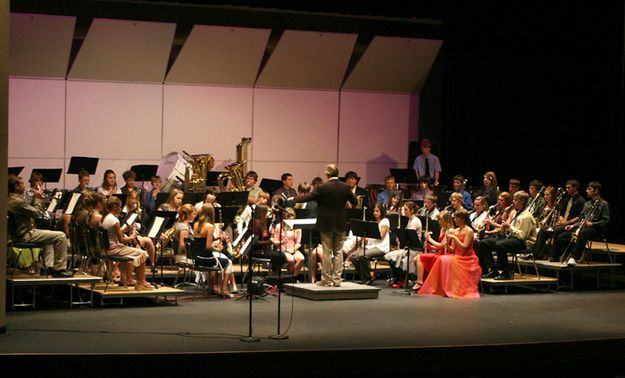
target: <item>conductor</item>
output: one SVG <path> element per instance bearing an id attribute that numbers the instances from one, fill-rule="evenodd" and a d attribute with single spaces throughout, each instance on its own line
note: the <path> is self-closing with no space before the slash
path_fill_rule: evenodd
<path id="1" fill-rule="evenodd" d="M 314 191 L 310 193 L 296 197 L 294 202 L 303 202 L 316 201 L 318 205 L 316 228 L 320 231 L 321 241 L 323 247 L 322 268 L 322 275 L 321 280 L 317 282 L 317 286 L 330 286 L 339 287 L 341 282 L 341 275 L 343 267 L 343 258 L 342 251 L 343 243 L 346 237 L 347 225 L 347 218 L 345 208 L 347 201 L 353 206 L 357 204 L 357 199 L 349 186 L 338 179 L 338 167 L 334 164 L 328 164 L 323 171 L 328 180 Z"/>

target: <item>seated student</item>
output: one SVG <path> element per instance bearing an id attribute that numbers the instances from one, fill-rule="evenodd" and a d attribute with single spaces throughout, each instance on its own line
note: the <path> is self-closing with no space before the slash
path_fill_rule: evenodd
<path id="1" fill-rule="evenodd" d="M 483 176 L 483 186 L 481 190 L 477 194 L 481 196 L 486 198 L 489 204 L 496 204 L 499 194 L 499 189 L 497 179 L 495 172 L 491 171 L 486 171 Z"/>
<path id="2" fill-rule="evenodd" d="M 462 194 L 458 193 L 459 192 L 455 192 L 450 195 L 450 204 L 451 205 L 446 208 L 447 211 L 453 214 L 454 212 L 459 210 L 462 209 L 464 204 Z"/>
<path id="3" fill-rule="evenodd" d="M 128 194 L 133 191 L 139 192 L 140 194 L 140 199 L 142 194 L 143 193 L 140 193 L 140 188 L 136 186 L 135 185 L 136 174 L 133 170 L 128 170 L 124 172 L 122 176 L 125 182 L 125 187 L 124 185 L 121 189 L 122 194 Z"/>
<path id="4" fill-rule="evenodd" d="M 258 196 L 262 190 L 261 188 L 256 186 L 258 179 L 258 174 L 254 171 L 248 171 L 245 177 L 245 190 L 248 191 L 248 204 L 256 204 Z"/>
<path id="5" fill-rule="evenodd" d="M 384 205 L 387 215 L 391 216 L 389 215 L 395 214 L 395 215 L 399 214 L 401 210 L 401 206 L 402 192 L 400 191 L 393 191 L 390 195 L 388 200 Z"/>
<path id="6" fill-rule="evenodd" d="M 272 274 L 276 274 L 283 264 L 286 263 L 286 258 L 283 254 L 276 251 L 271 248 L 272 244 L 270 230 L 269 230 L 267 213 L 269 208 L 265 205 L 256 205 L 255 217 L 251 223 L 252 233 L 254 236 L 254 242 L 251 248 L 251 256 L 253 257 L 266 258 L 271 259 L 272 269 Z"/>
<path id="7" fill-rule="evenodd" d="M 121 214 L 121 200 L 113 196 L 107 200 L 107 213 L 102 222 L 102 227 L 107 231 L 109 242 L 109 248 L 106 254 L 120 256 L 129 257 L 133 260 L 127 263 L 126 274 L 126 285 L 138 285 L 145 288 L 153 288 L 146 280 L 145 275 L 145 268 L 148 255 L 146 251 L 123 244 L 130 243 L 136 240 L 136 233 L 133 229 L 128 237 L 124 235 L 118 218 Z M 137 280 L 133 280 L 133 266 Z"/>
<path id="8" fill-rule="evenodd" d="M 470 213 L 469 220 L 470 218 L 471 226 L 476 232 L 475 237 L 476 240 L 481 238 L 478 231 L 484 230 L 485 226 L 485 221 L 488 215 L 488 203 L 486 197 L 482 196 L 477 196 L 474 202 L 474 211 Z"/>
<path id="9" fill-rule="evenodd" d="M 67 270 L 67 256 L 68 240 L 65 234 L 60 231 L 40 230 L 36 228 L 34 220 L 38 217 L 41 212 L 41 207 L 43 191 L 40 188 L 34 192 L 34 205 L 29 205 L 24 198 L 25 187 L 21 177 L 13 175 L 9 175 L 8 180 L 8 191 L 9 195 L 7 203 L 7 211 L 13 220 L 13 229 L 9 230 L 10 234 L 14 241 L 33 243 L 51 244 L 54 245 L 53 252 L 53 264 L 51 273 L 53 277 L 70 277 L 74 274 Z"/>
<path id="10" fill-rule="evenodd" d="M 103 179 L 102 185 L 96 189 L 97 191 L 104 194 L 105 196 L 110 197 L 116 194 L 122 194 L 121 189 L 117 186 L 116 175 L 114 171 L 110 169 L 107 169 L 104 174 Z"/>
<path id="11" fill-rule="evenodd" d="M 428 195 L 432 195 L 433 191 L 431 185 L 431 178 L 428 176 L 423 176 L 419 178 L 419 190 L 412 193 L 411 200 L 416 201 L 420 203 L 423 203 Z"/>
<path id="12" fill-rule="evenodd" d="M 362 279 L 361 283 L 369 285 L 373 285 L 375 278 L 375 273 L 371 269 L 369 258 L 383 255 L 389 252 L 390 248 L 390 235 L 389 233 L 390 223 L 386 215 L 385 207 L 378 203 L 374 205 L 373 212 L 374 219 L 378 224 L 381 239 L 367 238 L 364 242 L 366 246 L 357 248 L 351 255 L 351 261 Z"/>
<path id="13" fill-rule="evenodd" d="M 302 231 L 300 228 L 294 229 L 284 222 L 280 222 L 274 228 L 271 240 L 275 248 L 277 248 L 284 256 L 287 262 L 287 269 L 290 274 L 296 276 L 298 275 L 302 268 L 305 260 L 304 256 L 299 250 L 301 243 Z M 294 208 L 286 208 L 283 214 L 285 220 L 294 220 L 296 216 Z M 283 230 L 282 224 L 284 224 L 284 228 Z"/>
<path id="14" fill-rule="evenodd" d="M 376 202 L 380 204 L 386 204 L 392 192 L 396 190 L 396 181 L 394 176 L 390 175 L 385 178 L 385 189 L 381 192 L 377 194 L 377 200 Z"/>
<path id="15" fill-rule="evenodd" d="M 126 199 L 126 203 L 122 212 L 128 215 L 134 213 L 138 214 L 133 224 L 132 228 L 137 231 L 140 231 L 142 226 L 142 211 L 140 205 L 140 195 L 138 191 L 132 190 L 134 191 L 130 191 Z M 137 238 L 142 248 L 144 248 L 148 253 L 152 266 L 152 270 L 156 270 L 155 248 L 153 240 L 151 238 L 142 236 L 137 234 Z"/>
<path id="16" fill-rule="evenodd" d="M 418 251 L 415 249 L 411 249 L 408 257 L 405 249 L 400 244 L 399 249 L 390 252 L 384 255 L 385 260 L 387 260 L 393 272 L 394 282 L 391 287 L 398 288 L 404 286 L 405 272 L 407 261 L 413 261 Z M 422 225 L 420 220 L 416 215 L 416 203 L 409 201 L 404 203 L 402 210 L 403 215 L 409 218 L 406 229 L 411 230 L 415 230 L 418 236 L 420 236 L 422 231 Z M 409 264 L 408 269 L 410 273 L 414 273 L 413 264 Z"/>
<path id="17" fill-rule="evenodd" d="M 215 190 L 211 189 L 207 189 L 206 192 L 204 201 L 196 203 L 194 206 L 197 212 L 199 212 L 204 204 L 210 204 L 214 206 L 212 207 L 221 207 L 221 205 L 220 204 L 216 202 L 217 197 L 217 193 Z"/>
<path id="18" fill-rule="evenodd" d="M 436 221 L 438 218 L 439 211 L 437 207 L 437 200 L 438 200 L 437 196 L 432 194 L 427 196 L 424 201 L 424 206 L 417 211 L 417 215 L 420 216 L 429 217 L 430 220 Z"/>
<path id="19" fill-rule="evenodd" d="M 173 211 L 178 212 L 181 208 L 184 195 L 184 192 L 178 189 L 174 188 L 169 192 L 169 195 L 167 201 L 159 206 L 158 211 Z"/>
<path id="20" fill-rule="evenodd" d="M 150 216 L 155 209 L 155 204 L 156 198 L 161 189 L 162 179 L 157 174 L 151 178 L 151 184 L 152 188 L 149 190 L 145 190 L 143 198 L 144 210 L 146 215 Z"/>
<path id="21" fill-rule="evenodd" d="M 470 193 L 465 190 L 466 180 L 463 175 L 455 175 L 453 178 L 453 187 L 454 191 L 462 195 L 463 203 L 463 207 L 466 209 L 471 210 L 473 206 L 472 198 Z"/>
<path id="22" fill-rule="evenodd" d="M 447 296 L 453 298 L 479 298 L 478 284 L 480 280 L 481 272 L 477 257 L 473 249 L 473 231 L 469 222 L 469 211 L 462 209 L 453 213 L 453 219 L 457 227 L 446 234 L 450 244 L 451 253 L 442 255 L 434 263 L 427 278 L 418 291 L 418 294 Z"/>
<path id="23" fill-rule="evenodd" d="M 77 187 L 72 190 L 72 192 L 77 193 L 81 193 L 85 191 L 93 191 L 93 188 L 89 187 L 90 181 L 90 176 L 89 172 L 83 169 L 79 171 L 78 175 L 78 179 L 79 183 Z"/>
<path id="24" fill-rule="evenodd" d="M 430 233 L 426 234 L 426 244 L 425 249 L 426 253 L 418 254 L 413 261 L 417 275 L 417 281 L 413 288 L 416 292 L 420 289 L 426 277 L 426 273 L 430 272 L 435 263 L 440 257 L 440 256 L 451 252 L 451 244 L 447 234 L 452 227 L 452 217 L 450 212 L 444 210 L 438 214 L 438 220 L 440 227 L 440 233 L 438 236 L 438 242 L 431 237 Z"/>
<path id="25" fill-rule="evenodd" d="M 312 185 L 306 182 L 303 182 L 298 185 L 298 196 L 302 196 L 311 192 L 312 188 Z M 310 202 L 297 203 L 295 204 L 295 208 L 307 209 L 312 210 L 316 210 L 317 208 L 317 202 L 315 201 L 308 201 Z"/>
<path id="26" fill-rule="evenodd" d="M 198 219 L 193 228 L 193 232 L 196 238 L 206 238 L 205 254 L 199 256 L 212 257 L 218 260 L 224 271 L 224 275 L 221 281 L 221 287 L 218 287 L 218 280 L 211 279 L 213 286 L 211 290 L 217 294 L 222 295 L 226 298 L 232 298 L 233 294 L 230 292 L 229 283 L 233 281 L 232 266 L 232 262 L 225 254 L 221 253 L 224 247 L 220 240 L 213 238 L 216 230 L 215 223 L 215 211 L 212 204 L 208 203 L 203 205 L 199 212 Z M 215 277 L 215 272 L 211 272 L 211 277 Z M 196 265 L 198 262 L 196 255 Z M 232 289 L 236 289 L 236 285 Z"/>
<path id="27" fill-rule="evenodd" d="M 173 237 L 173 244 L 172 244 L 175 254 L 175 261 L 178 263 L 183 262 L 187 262 L 186 253 L 186 239 L 188 238 L 192 239 L 194 236 L 193 229 L 190 224 L 196 218 L 196 212 L 192 204 L 185 204 L 180 207 Z"/>

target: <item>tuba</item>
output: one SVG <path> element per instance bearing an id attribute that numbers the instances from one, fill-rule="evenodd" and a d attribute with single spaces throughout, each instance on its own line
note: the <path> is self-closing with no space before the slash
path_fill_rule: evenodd
<path id="1" fill-rule="evenodd" d="M 252 140 L 249 136 L 248 138 L 242 138 L 241 142 L 236 147 L 236 161 L 230 163 L 225 166 L 226 172 L 219 175 L 217 181 L 221 192 L 226 191 L 226 180 L 229 179 L 231 183 L 229 191 L 245 191 L 245 186 L 244 179 L 247 172 L 247 148 Z"/>
<path id="2" fill-rule="evenodd" d="M 188 162 L 185 166 L 185 173 L 184 190 L 185 192 L 204 193 L 206 190 L 206 179 L 208 171 L 210 171 L 214 165 L 214 158 L 209 154 L 203 154 L 189 155 L 187 152 L 183 151 L 183 153 Z"/>

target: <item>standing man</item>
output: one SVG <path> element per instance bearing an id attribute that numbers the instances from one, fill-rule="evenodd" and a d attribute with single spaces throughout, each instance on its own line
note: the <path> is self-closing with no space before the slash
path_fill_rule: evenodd
<path id="1" fill-rule="evenodd" d="M 321 280 L 317 282 L 317 286 L 330 286 L 339 287 L 341 282 L 341 275 L 343 267 L 343 258 L 342 251 L 343 243 L 346 237 L 347 221 L 345 206 L 348 201 L 353 207 L 357 202 L 356 197 L 349 186 L 338 179 L 338 167 L 334 164 L 328 164 L 323 171 L 328 180 L 314 191 L 305 195 L 296 197 L 295 202 L 302 202 L 317 201 L 318 211 L 316 227 L 320 232 L 323 249 L 322 268 L 322 275 Z"/>
<path id="2" fill-rule="evenodd" d="M 431 142 L 427 139 L 423 139 L 420 144 L 422 154 L 418 155 L 414 162 L 413 167 L 418 178 L 426 176 L 432 178 L 435 186 L 439 185 L 440 174 L 442 170 L 439 159 L 436 155 L 431 154 Z"/>
<path id="3" fill-rule="evenodd" d="M 43 192 L 40 188 L 34 192 L 34 205 L 30 205 L 24 200 L 25 187 L 21 177 L 10 175 L 8 179 L 8 187 L 9 197 L 7 203 L 7 210 L 13 221 L 12 227 L 9 231 L 14 240 L 31 243 L 54 244 L 54 258 L 45 261 L 53 260 L 53 265 L 51 273 L 53 277 L 72 277 L 72 272 L 66 270 L 67 264 L 67 255 L 68 241 L 65 234 L 60 231 L 40 230 L 35 227 L 34 223 L 34 219 L 38 217 L 41 211 L 42 196 Z"/>

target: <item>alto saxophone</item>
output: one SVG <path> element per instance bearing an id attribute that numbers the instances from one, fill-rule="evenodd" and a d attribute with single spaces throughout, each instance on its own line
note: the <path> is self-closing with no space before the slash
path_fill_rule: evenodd
<path id="1" fill-rule="evenodd" d="M 155 249 L 157 253 L 162 253 L 163 249 L 168 246 L 168 245 L 171 241 L 173 238 L 174 233 L 175 235 L 176 227 L 178 225 L 175 225 L 163 232 L 160 237 L 156 244 Z"/>

